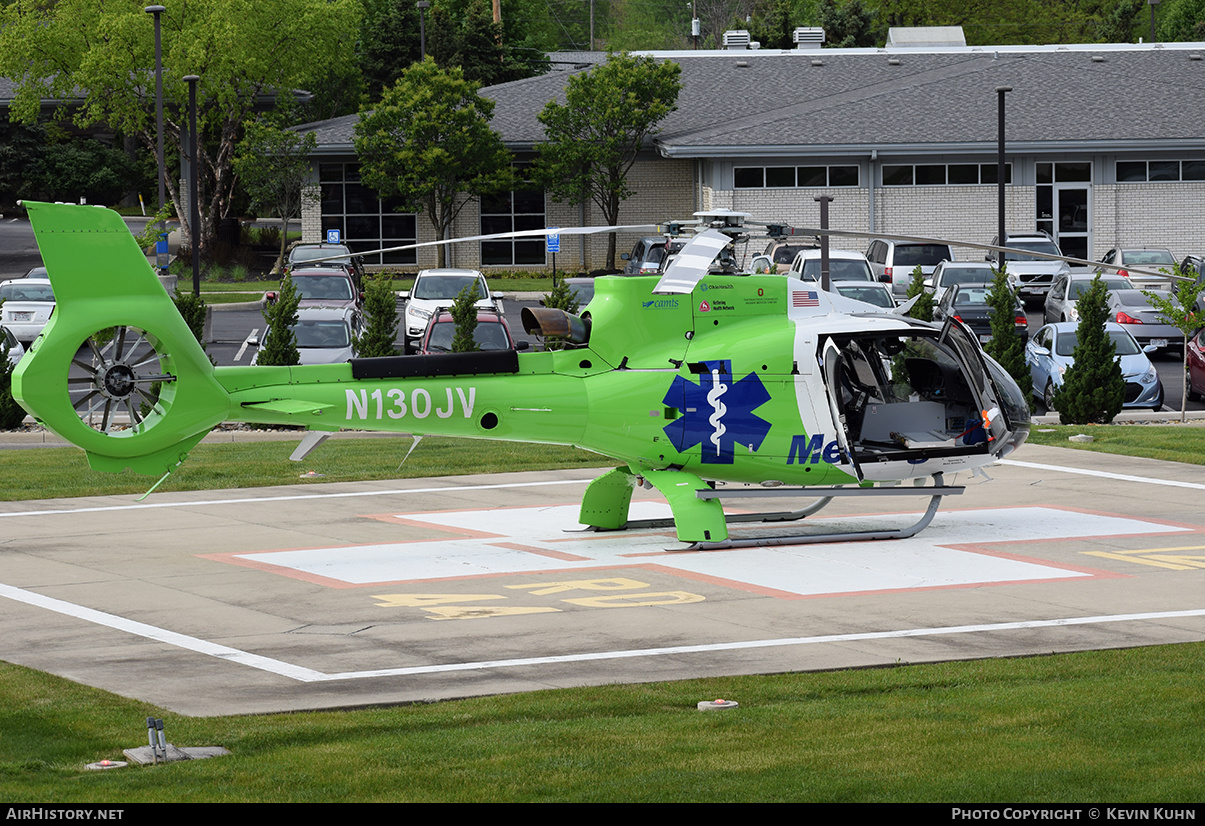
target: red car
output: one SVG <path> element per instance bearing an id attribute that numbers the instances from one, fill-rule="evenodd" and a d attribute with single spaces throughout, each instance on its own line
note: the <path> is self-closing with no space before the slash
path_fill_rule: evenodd
<path id="1" fill-rule="evenodd" d="M 498 313 L 487 310 L 479 310 L 477 316 L 477 325 L 473 336 L 479 351 L 526 350 L 530 346 L 528 341 L 515 342 L 504 318 Z M 455 322 L 449 310 L 439 310 L 431 319 L 424 334 L 419 350 L 419 354 L 427 354 L 452 352 L 453 340 L 455 332 Z"/>
<path id="2" fill-rule="evenodd" d="M 1199 401 L 1205 394 L 1205 327 L 1190 338 L 1186 349 L 1188 372 L 1188 400 Z"/>

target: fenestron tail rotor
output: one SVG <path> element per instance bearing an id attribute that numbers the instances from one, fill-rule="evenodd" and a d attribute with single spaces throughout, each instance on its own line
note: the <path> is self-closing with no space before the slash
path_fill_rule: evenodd
<path id="1" fill-rule="evenodd" d="M 68 379 L 68 392 L 72 406 L 84 424 L 101 433 L 109 434 L 126 430 L 141 434 L 160 422 L 170 407 L 172 394 L 163 392 L 164 385 L 177 380 L 165 367 L 166 354 L 159 352 L 156 342 L 143 330 L 129 325 L 101 329 L 88 337 L 80 351 L 72 360 L 71 374 Z"/>

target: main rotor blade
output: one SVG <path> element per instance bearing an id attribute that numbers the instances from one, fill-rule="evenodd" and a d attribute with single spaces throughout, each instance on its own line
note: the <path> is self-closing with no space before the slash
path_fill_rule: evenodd
<path id="1" fill-rule="evenodd" d="M 722 250 L 734 240 L 730 237 L 712 228 L 697 234 L 685 244 L 678 254 L 673 258 L 653 291 L 654 294 L 690 294 L 700 279 L 707 274 L 712 263 Z"/>
<path id="2" fill-rule="evenodd" d="M 615 232 L 629 232 L 660 233 L 664 231 L 662 225 L 650 224 L 622 225 L 599 227 L 578 227 L 546 228 L 471 236 L 417 243 L 382 249 L 354 252 L 353 256 L 363 256 L 402 251 L 427 247 L 467 242 L 539 237 L 551 234 L 568 235 L 585 235 Z M 338 255 L 313 259 L 304 262 L 308 265 L 343 259 L 347 255 Z"/>
<path id="3" fill-rule="evenodd" d="M 868 239 L 876 239 L 957 246 L 996 252 L 1007 253 L 1011 252 L 1048 260 L 1063 261 L 1073 265 L 1115 272 L 1123 268 L 1127 272 L 1159 278 L 1194 280 L 1187 276 L 1176 276 L 1170 273 L 1106 264 L 1102 262 L 1028 250 L 960 240 L 873 232 L 805 227 L 793 227 L 796 234 L 811 235 L 822 235 Z"/>

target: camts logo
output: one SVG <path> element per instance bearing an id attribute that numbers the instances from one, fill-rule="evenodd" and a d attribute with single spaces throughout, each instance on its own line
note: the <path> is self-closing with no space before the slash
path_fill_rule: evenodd
<path id="1" fill-rule="evenodd" d="M 682 410 L 682 415 L 663 430 L 679 452 L 684 452 L 697 444 L 702 448 L 701 459 L 705 464 L 731 464 L 734 460 L 735 444 L 740 443 L 753 452 L 759 448 L 770 430 L 770 423 L 754 414 L 754 410 L 770 400 L 770 395 L 756 374 L 750 373 L 739 381 L 733 381 L 730 360 L 716 360 L 692 365 L 692 370 L 700 374 L 700 384 L 695 384 L 681 376 L 676 376 L 663 400 L 664 405 Z"/>

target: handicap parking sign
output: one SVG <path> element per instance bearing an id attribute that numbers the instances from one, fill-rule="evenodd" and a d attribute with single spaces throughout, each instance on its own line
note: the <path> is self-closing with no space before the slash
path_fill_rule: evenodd
<path id="1" fill-rule="evenodd" d="M 548 232 L 546 236 L 547 250 L 550 253 L 555 253 L 560 252 L 560 239 L 559 232 L 555 232 L 559 228 L 548 228 L 553 231 Z"/>
<path id="2" fill-rule="evenodd" d="M 338 229 L 328 229 L 326 232 L 326 243 L 331 244 L 337 244 L 341 243 L 341 231 Z"/>

